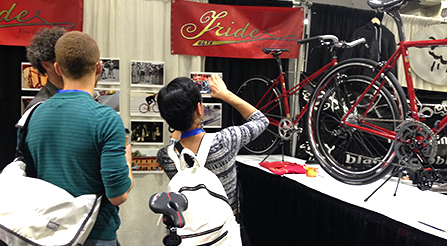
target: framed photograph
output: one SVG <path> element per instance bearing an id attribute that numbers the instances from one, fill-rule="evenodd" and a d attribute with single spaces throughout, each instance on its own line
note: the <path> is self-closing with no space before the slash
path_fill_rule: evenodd
<path id="1" fill-rule="evenodd" d="M 208 72 L 191 72 L 190 74 L 190 78 L 197 84 L 202 94 L 210 94 L 211 92 L 209 85 L 208 79 L 211 75 L 212 74 L 218 74 L 222 79 L 222 73 Z"/>
<path id="2" fill-rule="evenodd" d="M 130 79 L 132 87 L 162 87 L 164 84 L 164 62 L 144 61 L 131 61 L 131 77 Z"/>
<path id="3" fill-rule="evenodd" d="M 157 92 L 141 91 L 135 91 L 131 90 L 131 116 L 160 116 L 158 106 L 156 100 L 156 98 Z"/>
<path id="4" fill-rule="evenodd" d="M 162 167 L 160 165 L 157 161 L 156 156 L 135 156 L 133 157 L 132 158 L 132 172 L 158 172 L 162 171 Z"/>
<path id="5" fill-rule="evenodd" d="M 31 64 L 26 62 L 22 62 L 21 64 L 22 82 L 22 90 L 38 91 L 39 90 L 47 83 L 48 76 L 41 73 L 35 68 L 31 66 Z"/>
<path id="6" fill-rule="evenodd" d="M 151 145 L 156 144 L 158 145 L 163 143 L 164 121 L 145 121 L 139 120 L 137 121 L 131 121 L 131 142 L 134 144 L 144 144 Z"/>
<path id="7" fill-rule="evenodd" d="M 102 62 L 102 72 L 100 76 L 98 81 L 98 85 L 108 85 L 119 84 L 120 82 L 120 60 L 117 58 L 101 58 Z"/>
<path id="8" fill-rule="evenodd" d="M 204 128 L 221 128 L 222 126 L 222 104 L 220 103 L 204 103 L 204 111 L 203 124 Z"/>
<path id="9" fill-rule="evenodd" d="M 113 109 L 118 113 L 120 112 L 120 90 L 118 89 L 107 89 L 95 88 L 94 91 L 93 97 L 96 101 L 102 105 L 106 105 L 111 107 Z"/>
<path id="10" fill-rule="evenodd" d="M 21 99 L 21 114 L 23 115 L 24 112 L 29 103 L 34 99 L 34 96 L 22 96 Z"/>

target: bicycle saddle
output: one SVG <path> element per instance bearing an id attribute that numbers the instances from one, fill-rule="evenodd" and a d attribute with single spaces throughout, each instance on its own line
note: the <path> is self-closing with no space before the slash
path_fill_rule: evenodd
<path id="1" fill-rule="evenodd" d="M 170 192 L 168 193 L 164 192 L 160 192 L 151 196 L 149 202 L 149 206 L 152 211 L 156 213 L 162 213 L 164 218 L 163 222 L 168 226 L 180 228 L 184 227 L 184 218 L 182 212 L 186 210 L 188 206 L 188 202 L 186 197 L 182 194 L 178 192 Z"/>
<path id="2" fill-rule="evenodd" d="M 267 48 L 263 48 L 262 51 L 266 54 L 279 55 L 283 52 L 290 52 L 290 50 L 288 49 L 283 49 Z"/>
<path id="3" fill-rule="evenodd" d="M 367 3 L 371 8 L 376 9 L 383 11 L 394 8 L 395 7 L 399 7 L 407 2 L 409 0 L 367 0 Z"/>

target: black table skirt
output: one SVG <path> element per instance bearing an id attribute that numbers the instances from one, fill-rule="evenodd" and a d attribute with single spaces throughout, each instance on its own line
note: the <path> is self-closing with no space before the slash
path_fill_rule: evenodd
<path id="1" fill-rule="evenodd" d="M 271 245 L 313 245 L 373 246 L 412 246 L 443 246 L 447 245 L 447 240 L 432 235 L 391 219 L 380 214 L 342 201 L 307 187 L 293 180 L 266 172 L 261 169 L 238 163 L 238 176 L 240 188 L 241 206 L 245 226 L 252 246 Z M 433 210 L 434 206 L 440 206 L 440 204 L 427 204 L 427 206 L 411 212 L 418 213 L 443 212 Z"/>

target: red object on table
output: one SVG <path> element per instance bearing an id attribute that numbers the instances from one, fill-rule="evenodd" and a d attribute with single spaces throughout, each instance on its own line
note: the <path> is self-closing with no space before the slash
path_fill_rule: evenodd
<path id="1" fill-rule="evenodd" d="M 305 174 L 306 172 L 306 165 L 303 164 L 299 164 L 285 161 L 276 161 L 274 162 L 263 162 L 259 163 L 259 165 L 265 168 L 278 175 L 289 174 Z"/>

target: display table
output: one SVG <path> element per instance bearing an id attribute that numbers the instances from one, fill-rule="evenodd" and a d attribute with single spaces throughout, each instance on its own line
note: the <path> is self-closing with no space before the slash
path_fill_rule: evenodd
<path id="1" fill-rule="evenodd" d="M 441 230 L 447 230 L 447 196 L 433 191 L 421 191 L 409 182 L 400 184 L 396 196 L 393 196 L 396 186 L 396 178 L 392 179 L 387 183 L 366 202 L 364 201 L 384 180 L 380 180 L 372 184 L 357 186 L 344 184 L 336 180 L 319 168 L 320 174 L 314 178 L 307 177 L 303 174 L 288 174 L 281 176 L 275 175 L 258 164 L 266 156 L 239 155 L 237 159 L 241 192 L 241 210 L 244 216 L 245 225 L 253 245 L 351 245 L 355 246 L 376 245 L 380 246 L 415 245 L 425 246 L 434 245 L 447 245 L 447 232 Z M 285 156 L 285 160 L 303 165 L 305 161 Z M 283 158 L 277 154 L 269 157 L 266 161 L 278 161 Z"/>

